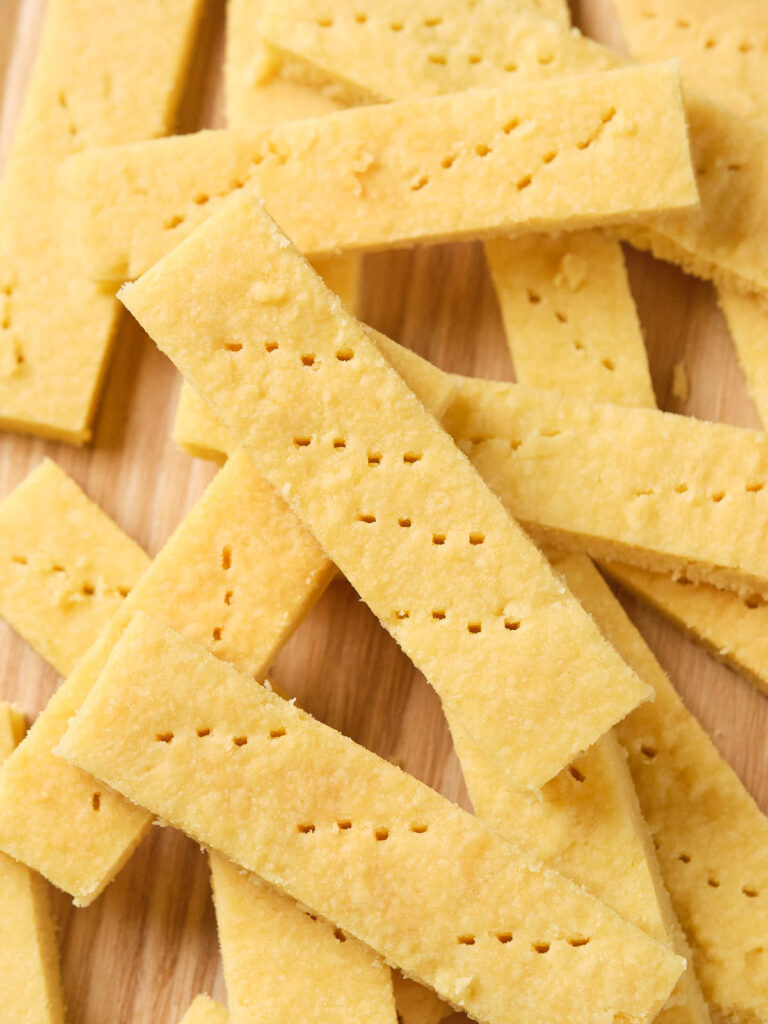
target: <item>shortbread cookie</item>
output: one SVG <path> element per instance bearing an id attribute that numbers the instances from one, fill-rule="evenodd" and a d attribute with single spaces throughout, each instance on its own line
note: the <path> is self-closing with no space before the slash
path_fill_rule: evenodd
<path id="1" fill-rule="evenodd" d="M 87 153 L 71 160 L 61 176 L 74 226 L 81 238 L 87 270 L 99 277 L 134 278 L 166 253 L 238 190 L 259 195 L 300 249 L 313 256 L 348 250 L 365 250 L 534 230 L 633 220 L 662 209 L 690 208 L 698 203 L 676 70 L 670 63 L 549 81 L 357 108 L 311 120 L 272 126 L 243 135 L 222 130 Z"/>
<path id="2" fill-rule="evenodd" d="M 477 741 L 514 784 L 534 788 L 544 783 L 645 697 L 647 691 L 624 667 L 553 575 L 540 554 L 368 338 L 252 196 L 240 196 L 231 202 L 137 283 L 122 290 L 123 302 L 244 444 L 261 471 L 310 528 L 326 551 Z M 483 702 L 476 701 L 476 681 L 483 671 Z M 189 281 L 195 279 L 195 302 L 190 302 Z"/>
<path id="3" fill-rule="evenodd" d="M 47 8 L 39 52 L 0 187 L 0 426 L 80 444 L 90 439 L 92 420 L 110 350 L 119 308 L 114 299 L 114 289 L 95 284 L 73 264 L 71 246 L 59 239 L 60 220 L 56 203 L 56 173 L 64 158 L 91 146 L 113 144 L 161 136 L 172 130 L 202 5 L 201 0 L 169 0 L 161 7 L 149 0 L 127 5 L 110 5 L 97 0 L 51 0 Z"/>
<path id="4" fill-rule="evenodd" d="M 68 674 L 124 601 L 149 564 L 149 557 L 53 462 L 45 459 L 0 505 L 0 613 L 42 657 L 63 674 Z"/>
<path id="5" fill-rule="evenodd" d="M 45 883 L 38 875 L 5 855 L 0 853 L 0 892 L 2 896 L 2 911 L 0 918 L 0 1016 L 10 1023 L 23 1022 L 31 1024 L 64 1024 L 64 1014 L 54 922 L 51 913 Z M 6 703 L 0 703 L 0 762 L 4 761 L 23 737 L 25 729 L 23 716 Z M 17 815 L 22 816 L 25 808 L 21 805 L 16 808 Z"/>

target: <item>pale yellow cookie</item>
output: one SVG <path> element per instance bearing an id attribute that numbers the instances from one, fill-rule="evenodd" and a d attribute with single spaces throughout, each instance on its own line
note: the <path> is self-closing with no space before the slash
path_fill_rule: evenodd
<path id="1" fill-rule="evenodd" d="M 2 896 L 2 912 L 0 916 L 0 1018 L 14 1024 L 64 1024 L 64 1015 L 54 921 L 51 915 L 46 885 L 38 875 L 5 855 L 0 853 L 0 892 Z M 6 703 L 0 702 L 0 763 L 6 759 L 25 734 L 25 722 L 23 716 Z M 17 816 L 24 814 L 24 806 L 16 807 Z"/>
<path id="2" fill-rule="evenodd" d="M 654 407 L 655 401 L 646 351 L 619 244 L 594 231 L 550 236 L 533 235 L 520 238 L 498 239 L 486 243 L 486 253 L 517 378 L 521 382 L 597 401 Z"/>
<path id="3" fill-rule="evenodd" d="M 41 43 L 0 188 L 0 426 L 80 444 L 91 437 L 91 424 L 110 350 L 119 307 L 114 301 L 114 289 L 95 285 L 72 261 L 71 240 L 59 238 L 60 220 L 56 203 L 56 173 L 63 159 L 88 147 L 134 141 L 171 132 L 202 6 L 201 0 L 169 0 L 161 5 L 145 0 L 128 5 L 107 4 L 99 0 L 51 0 L 46 11 Z"/>
<path id="4" fill-rule="evenodd" d="M 53 461 L 45 460 L 12 492 L 0 503 L 0 613 L 42 657 L 63 674 L 68 674 L 123 603 L 151 560 Z"/>

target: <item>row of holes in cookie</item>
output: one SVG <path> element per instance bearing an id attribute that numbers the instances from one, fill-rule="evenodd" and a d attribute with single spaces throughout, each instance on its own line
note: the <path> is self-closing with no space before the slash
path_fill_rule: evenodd
<path id="1" fill-rule="evenodd" d="M 80 592 L 85 596 L 92 597 L 96 594 L 95 586 L 86 580 L 81 586 Z M 12 556 L 11 561 L 15 564 L 25 567 L 29 567 L 29 562 L 27 556 L 16 554 Z M 67 573 L 63 565 L 54 562 L 48 571 L 53 574 Z M 125 599 L 131 591 L 129 587 L 120 586 L 115 588 L 115 592 Z"/>
<path id="2" fill-rule="evenodd" d="M 760 892 L 756 887 L 746 885 L 741 887 L 741 893 L 746 897 L 752 899 L 756 898 L 760 896 Z M 684 852 L 678 855 L 677 860 L 686 865 L 692 864 L 692 856 Z M 712 888 L 716 889 L 721 887 L 720 881 L 711 875 L 707 879 L 707 885 Z"/>
<path id="3" fill-rule="evenodd" d="M 197 194 L 192 201 L 196 206 L 205 205 L 213 198 L 223 198 L 244 187 L 250 176 L 247 171 L 244 177 L 232 179 L 224 189 L 212 194 L 205 192 Z M 576 149 L 585 150 L 596 140 L 615 115 L 616 110 L 612 107 L 602 115 L 600 125 L 588 136 L 576 144 Z M 274 157 L 281 163 L 286 163 L 290 157 L 273 149 L 266 154 L 258 153 L 251 158 L 251 166 L 257 166 L 268 157 Z M 184 223 L 187 214 L 176 213 L 166 219 L 163 225 L 165 230 L 172 230 Z M 442 158 L 441 166 L 445 171 L 454 166 L 462 153 L 457 151 Z M 429 175 L 419 175 L 412 182 L 411 191 L 419 191 L 430 183 Z M 520 177 L 516 183 L 516 187 L 520 192 L 530 186 L 533 180 L 533 172 Z M 493 147 L 485 143 L 479 143 L 474 148 L 474 154 L 481 158 L 491 154 Z M 513 117 L 508 120 L 502 128 L 503 133 L 508 135 L 521 125 L 520 119 Z M 560 154 L 557 149 L 549 149 L 541 156 L 542 163 L 549 164 Z M 229 351 L 238 351 L 242 346 L 226 346 Z"/>
<path id="4" fill-rule="evenodd" d="M 11 297 L 15 290 L 15 283 L 6 281 L 0 289 L 0 293 L 4 296 L 4 304 L 2 314 L 0 314 L 0 330 L 6 332 L 11 330 L 13 323 L 11 309 Z M 13 339 L 12 346 L 12 358 L 16 366 L 21 366 L 25 361 L 25 355 L 21 344 L 18 339 Z"/>
<path id="5" fill-rule="evenodd" d="M 14 290 L 14 285 L 9 283 L 3 286 L 2 293 L 5 297 L 4 309 L 0 315 L 0 329 L 4 332 L 10 332 L 13 326 L 10 298 Z M 24 350 L 21 343 L 18 338 L 14 337 L 11 340 L 11 357 L 14 364 L 18 367 L 22 366 L 26 361 Z"/>
<path id="6" fill-rule="evenodd" d="M 515 940 L 512 931 L 487 932 L 489 938 L 495 939 L 503 944 L 507 944 Z M 590 943 L 589 937 L 576 936 L 563 940 L 554 941 L 565 941 L 571 948 L 582 948 Z M 552 947 L 553 943 L 549 941 L 539 941 L 531 943 L 531 950 L 538 954 L 547 954 Z M 472 934 L 465 934 L 458 936 L 457 942 L 462 945 L 473 946 L 479 937 Z"/>
<path id="7" fill-rule="evenodd" d="M 502 613 L 499 613 L 495 621 L 502 620 L 505 629 L 509 631 L 516 631 L 520 629 L 521 625 L 521 620 L 506 616 Z M 430 614 L 431 621 L 438 622 L 449 621 L 449 615 L 445 609 L 435 609 Z M 471 621 L 466 626 L 467 632 L 474 635 L 481 634 L 483 630 L 483 622 L 479 621 Z M 393 614 L 393 618 L 400 621 L 406 620 L 410 618 L 410 611 L 406 609 L 398 609 Z"/>
<path id="8" fill-rule="evenodd" d="M 754 50 L 755 46 L 753 42 L 748 39 L 743 39 L 738 42 L 736 49 L 739 53 L 746 54 Z M 692 28 L 696 29 L 689 19 L 683 18 L 676 18 L 673 24 L 676 29 L 687 30 Z M 704 49 L 713 49 L 718 46 L 721 40 L 711 34 L 707 34 L 703 42 Z M 650 20 L 658 17 L 657 11 L 646 9 L 641 12 L 642 17 Z"/>
<path id="9" fill-rule="evenodd" d="M 442 51 L 426 54 L 426 60 L 432 64 L 446 67 L 453 55 Z M 438 28 L 444 20 L 438 16 L 421 19 L 408 25 L 412 29 L 417 29 L 421 27 Z M 553 63 L 556 55 L 550 51 L 540 51 L 535 58 L 542 67 Z M 391 19 L 388 24 L 389 30 L 395 33 L 399 33 L 405 30 L 408 23 L 402 19 Z M 353 14 L 353 23 L 360 27 L 369 23 L 369 15 L 362 11 L 358 11 Z M 334 27 L 335 22 L 332 16 L 321 16 L 316 19 L 318 27 L 326 29 Z M 474 52 L 466 56 L 467 62 L 472 65 L 480 64 L 485 58 L 482 54 Z M 518 70 L 517 62 L 507 59 L 502 66 L 504 72 L 514 72 Z"/>
<path id="10" fill-rule="evenodd" d="M 649 764 L 655 761 L 658 755 L 657 749 L 651 743 L 644 743 L 640 745 L 640 752 L 645 762 Z M 743 886 L 741 890 L 742 894 L 749 898 L 755 898 L 760 895 L 759 890 L 752 886 Z M 679 854 L 677 859 L 682 863 L 686 865 L 692 863 L 692 856 L 684 852 Z M 721 884 L 716 878 L 709 876 L 706 883 L 712 888 L 720 888 Z"/>
<path id="11" fill-rule="evenodd" d="M 221 567 L 226 572 L 230 571 L 232 567 L 232 549 L 230 545 L 224 545 L 221 550 Z M 223 625 L 218 625 L 212 629 L 212 640 L 219 643 L 222 639 L 224 629 Z M 226 588 L 223 600 L 227 607 L 231 606 L 234 596 L 234 591 Z"/>
<path id="12" fill-rule="evenodd" d="M 293 441 L 294 446 L 299 449 L 305 449 L 310 447 L 315 439 L 310 435 L 301 435 L 299 436 L 294 436 Z M 402 462 L 408 465 L 413 465 L 419 462 L 423 457 L 422 453 L 412 451 L 408 451 L 402 454 Z M 381 465 L 384 458 L 383 452 L 367 452 L 367 461 L 369 466 L 374 467 Z M 343 451 L 347 449 L 347 443 L 345 438 L 337 437 L 331 442 L 335 451 Z"/>
<path id="13" fill-rule="evenodd" d="M 60 90 L 57 98 L 59 107 L 66 113 L 68 120 L 68 130 L 70 135 L 73 139 L 79 134 L 77 126 L 72 116 L 68 103 L 68 99 L 65 91 Z"/>
<path id="14" fill-rule="evenodd" d="M 467 536 L 468 543 L 472 546 L 478 546 L 484 543 L 485 539 L 485 535 L 480 532 L 470 532 Z M 374 514 L 366 513 L 357 514 L 357 521 L 369 525 L 376 523 L 381 521 Z M 432 544 L 436 546 L 445 546 L 448 534 L 443 533 L 432 533 Z M 397 521 L 399 528 L 410 529 L 412 526 L 412 518 L 405 516 L 400 516 Z"/>
<path id="15" fill-rule="evenodd" d="M 757 494 L 761 492 L 765 486 L 764 482 L 752 482 L 745 485 L 744 492 L 751 494 Z M 643 497 L 659 495 L 662 492 L 652 487 L 640 489 L 635 492 L 635 497 Z M 728 491 L 724 490 L 716 490 L 709 495 L 710 500 L 716 503 L 720 503 L 728 495 Z M 677 494 L 684 494 L 690 491 L 688 484 L 683 482 L 676 485 L 673 490 Z"/>
<path id="16" fill-rule="evenodd" d="M 192 204 L 199 207 L 206 205 L 213 200 L 226 198 L 235 192 L 245 188 L 253 174 L 253 169 L 267 160 L 272 160 L 281 165 L 287 164 L 292 157 L 292 153 L 279 150 L 273 141 L 267 140 L 265 152 L 256 152 L 252 155 L 248 166 L 241 176 L 232 178 L 227 185 L 215 192 L 199 192 L 191 200 Z M 184 223 L 187 218 L 187 213 L 175 213 L 164 221 L 163 226 L 165 230 L 172 230 Z M 238 351 L 241 346 L 234 347 L 226 346 L 230 351 Z"/>
<path id="17" fill-rule="evenodd" d="M 333 931 L 334 938 L 341 942 L 346 942 L 346 936 L 340 928 L 335 927 Z M 318 917 L 310 912 L 305 910 L 304 912 L 307 917 L 316 922 L 318 921 Z"/>
<path id="18" fill-rule="evenodd" d="M 171 730 L 155 733 L 156 742 L 167 744 L 171 744 L 175 738 L 175 733 Z M 247 745 L 249 738 L 245 733 L 231 737 L 231 742 L 234 747 L 241 748 Z M 201 726 L 196 729 L 196 736 L 200 739 L 208 738 L 213 736 L 214 732 L 212 728 L 207 726 Z M 277 740 L 287 735 L 287 731 L 284 727 L 279 726 L 269 732 L 268 737 L 271 740 Z"/>
<path id="19" fill-rule="evenodd" d="M 302 366 L 309 368 L 322 365 L 315 353 L 304 353 L 299 355 L 299 359 Z M 354 357 L 354 351 L 346 346 L 337 349 L 334 354 L 337 361 L 343 363 L 351 361 Z M 223 345 L 224 350 L 231 353 L 240 353 L 243 349 L 243 344 L 238 342 L 225 342 Z M 280 347 L 278 342 L 271 341 L 264 344 L 264 349 L 266 353 L 271 354 L 279 350 Z"/>
<path id="20" fill-rule="evenodd" d="M 526 294 L 528 303 L 532 305 L 539 305 L 542 301 L 542 295 L 533 288 L 526 288 Z M 569 321 L 567 314 L 555 308 L 552 311 L 554 317 L 561 325 L 567 325 Z M 615 362 L 611 359 L 606 357 L 601 360 L 601 365 L 608 371 L 612 372 L 616 369 Z M 586 347 L 582 341 L 578 339 L 574 339 L 572 343 L 574 349 L 577 351 L 586 352 Z"/>
<path id="21" fill-rule="evenodd" d="M 371 833 L 376 841 L 386 841 L 390 836 L 390 828 L 386 826 L 357 826 L 358 830 L 362 828 L 371 830 Z M 355 826 L 350 819 L 340 819 L 335 822 L 335 826 L 338 833 L 344 833 L 351 832 Z M 429 825 L 419 822 L 409 824 L 407 831 L 414 834 L 422 835 L 428 832 Z M 296 825 L 297 831 L 301 834 L 310 835 L 316 832 L 316 824 L 304 822 Z"/>
<path id="22" fill-rule="evenodd" d="M 616 114 L 615 108 L 611 107 L 602 115 L 600 123 L 590 134 L 576 144 L 576 150 L 586 150 L 597 140 Z M 467 151 L 463 150 L 444 156 L 441 162 L 441 167 L 445 170 L 450 170 L 462 156 L 467 155 Z M 515 186 L 518 191 L 522 191 L 530 186 L 533 182 L 535 170 L 522 176 L 516 181 Z M 474 146 L 473 152 L 477 157 L 484 158 L 493 152 L 493 146 L 486 143 L 479 143 Z M 504 135 L 509 135 L 517 129 L 522 123 L 519 118 L 513 117 L 504 124 L 502 131 Z M 412 191 L 420 190 L 429 184 L 431 179 L 428 175 L 419 175 L 410 186 Z M 548 149 L 541 155 L 541 162 L 545 165 L 551 164 L 561 151 L 557 149 Z"/>

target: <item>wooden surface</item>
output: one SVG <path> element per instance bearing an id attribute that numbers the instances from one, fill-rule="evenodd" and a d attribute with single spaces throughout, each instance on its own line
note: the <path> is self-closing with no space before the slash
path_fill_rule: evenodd
<path id="1" fill-rule="evenodd" d="M 202 989 L 225 999 L 205 859 L 196 846 L 170 830 L 155 829 L 111 887 L 91 908 L 75 911 L 61 893 L 53 896 L 60 924 L 65 992 L 71 1024 L 175 1024 L 192 997 Z M 415 774 L 453 799 L 466 800 L 461 775 L 436 696 L 346 583 L 338 579 L 279 657 L 272 675 L 307 710 Z M 115 520 L 153 555 L 214 475 L 214 467 L 176 451 L 169 436 L 180 382 L 175 371 L 134 324 L 126 320 L 121 327 L 92 446 L 83 450 L 9 434 L 0 434 L 0 498 L 47 454 L 59 462 Z M 503 379 L 514 376 L 481 247 L 469 244 L 372 256 L 365 260 L 363 319 L 448 370 Z M 629 270 L 647 339 L 657 397 L 661 408 L 745 426 L 759 425 L 711 288 L 641 254 L 627 251 Z M 626 607 L 688 703 L 764 810 L 768 810 L 768 701 L 636 601 L 623 597 Z M 0 74 L 3 78 L 0 130 L 0 159 L 6 151 L 34 53 L 45 0 L 0 0 Z M 0 623 L 0 698 L 15 700 L 33 717 L 60 683 L 57 675 Z M 210 69 L 186 105 L 185 126 L 217 124 L 222 22 L 221 4 L 216 0 L 205 34 L 201 65 Z M 609 0 L 580 0 L 574 12 L 584 28 L 601 39 L 621 45 Z M 690 399 L 682 405 L 671 395 L 672 368 L 682 360 L 691 383 Z"/>

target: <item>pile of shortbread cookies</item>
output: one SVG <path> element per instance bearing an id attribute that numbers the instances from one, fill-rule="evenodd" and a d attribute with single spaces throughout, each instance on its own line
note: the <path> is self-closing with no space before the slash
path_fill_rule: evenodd
<path id="1" fill-rule="evenodd" d="M 40 1024 L 92 1021 L 214 1024 L 434 1024 L 456 1013 L 486 1024 L 759 1024 L 768 1020 L 768 820 L 681 698 L 608 583 L 644 602 L 768 694 L 768 438 L 763 432 L 658 410 L 622 242 L 713 284 L 759 415 L 768 422 L 768 17 L 765 0 L 610 0 L 627 48 L 624 56 L 578 32 L 564 0 L 226 0 L 226 127 L 173 135 L 213 23 L 203 0 L 138 0 L 126 10 L 102 0 L 47 0 L 40 43 L 0 185 L 0 465 L 33 467 L 0 501 L 0 616 L 65 679 L 39 709 L 16 678 L 0 690 L 0 1023 Z M 269 675 L 280 653 L 342 577 L 437 693 L 474 815 L 406 770 L 299 706 L 288 674 Z M 117 317 L 126 310 L 183 376 L 172 435 L 186 480 L 194 458 L 221 465 L 153 559 L 63 469 L 74 446 L 93 444 L 86 483 L 120 463 L 163 471 L 161 431 L 145 423 L 142 452 L 94 427 L 112 350 L 128 343 Z M 365 253 L 471 240 L 483 243 L 517 382 L 449 373 L 361 320 Z M 186 993 L 139 1017 L 130 992 L 88 999 L 94 964 L 72 958 L 62 985 L 59 953 L 78 914 L 91 947 L 103 942 L 92 915 L 112 901 L 108 963 L 170 978 L 183 961 L 170 936 L 162 948 L 137 949 L 148 905 L 113 894 L 141 855 L 148 878 L 171 877 L 170 861 L 136 852 L 155 823 L 173 827 L 205 851 L 227 1004 L 214 1000 L 204 913 L 190 887 L 188 932 L 206 964 Z M 403 727 L 423 746 L 418 720 L 380 698 L 370 712 L 382 734 Z M 388 693 L 381 663 L 369 658 L 369 692 Z M 748 737 L 762 778 L 768 777 L 765 749 Z M 327 627 L 342 634 L 359 620 L 337 615 Z M 79 909 L 56 925 L 63 894 Z M 30 728 L 10 697 L 39 713 Z M 676 365 L 675 393 L 686 396 L 687 373 Z M 334 694 L 333 665 L 322 665 L 323 687 Z M 183 487 L 163 480 L 180 510 Z M 405 299 L 380 280 L 393 308 Z M 162 897 L 151 908 L 162 934 Z"/>

